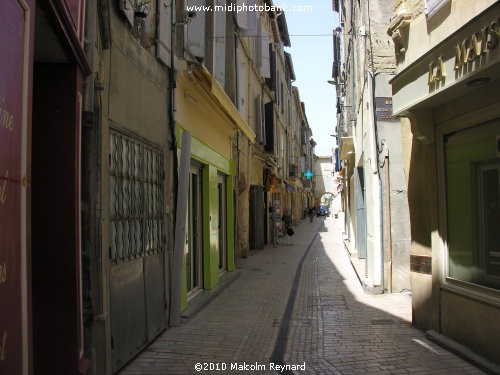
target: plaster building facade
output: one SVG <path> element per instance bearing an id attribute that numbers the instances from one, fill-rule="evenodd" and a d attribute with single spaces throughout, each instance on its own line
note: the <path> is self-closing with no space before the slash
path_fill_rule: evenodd
<path id="1" fill-rule="evenodd" d="M 332 156 L 317 156 L 314 170 L 316 171 L 316 186 L 317 196 L 320 201 L 321 197 L 325 194 L 337 195 L 337 191 L 336 182 L 334 179 L 334 173 L 332 160 Z"/>
<path id="2" fill-rule="evenodd" d="M 170 119 L 171 79 L 171 11 L 166 2 L 148 3 L 148 9 L 139 9 L 134 2 L 107 3 L 89 2 L 87 48 L 87 54 L 91 60 L 92 74 L 88 76 L 86 83 L 83 142 L 84 153 L 82 191 L 84 236 L 82 240 L 85 251 L 83 290 L 86 301 L 85 342 L 92 359 L 91 373 L 110 374 L 117 371 L 167 327 L 170 307 L 170 267 L 173 242 L 175 158 L 172 146 L 176 142 Z"/>
<path id="3" fill-rule="evenodd" d="M 391 4 L 385 1 L 356 2 L 350 1 L 334 1 L 334 11 L 339 12 L 340 25 L 333 33 L 334 59 L 331 83 L 336 86 L 337 100 L 337 133 L 338 154 L 343 166 L 340 172 L 343 182 L 342 195 L 345 218 L 346 243 L 351 253 L 361 259 L 366 259 L 364 269 L 359 270 L 366 290 L 373 293 L 400 292 L 410 289 L 409 272 L 409 259 L 410 237 L 406 182 L 404 173 L 401 140 L 402 135 L 399 120 L 392 117 L 392 105 L 390 80 L 394 76 L 396 65 L 392 41 L 386 32 L 392 12 Z"/>
<path id="4" fill-rule="evenodd" d="M 394 39 L 397 59 L 397 71 L 391 82 L 395 116 L 401 116 L 405 169 L 408 185 L 408 194 L 411 222 L 411 280 L 414 324 L 423 329 L 436 331 L 464 345 L 478 354 L 498 364 L 500 353 L 497 343 L 500 337 L 499 326 L 493 323 L 500 319 L 499 268 L 499 170 L 500 99 L 497 87 L 500 74 L 499 22 L 500 4 L 496 1 L 467 2 L 445 0 L 441 1 L 394 1 L 394 14 L 387 33 Z"/>

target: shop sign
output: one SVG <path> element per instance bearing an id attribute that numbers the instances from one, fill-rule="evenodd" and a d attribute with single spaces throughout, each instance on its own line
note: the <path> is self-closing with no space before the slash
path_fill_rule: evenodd
<path id="1" fill-rule="evenodd" d="M 455 57 L 454 70 L 459 71 L 460 70 L 469 63 L 477 59 L 482 55 L 486 54 L 497 46 L 500 38 L 499 29 L 499 20 L 495 20 L 488 25 L 484 27 L 479 31 L 476 32 L 469 38 L 464 39 L 460 44 L 455 47 Z"/>
<path id="2" fill-rule="evenodd" d="M 308 169 L 306 172 L 302 173 L 302 177 L 307 178 L 305 179 L 310 180 L 314 175 L 314 173 L 313 173 Z"/>
<path id="3" fill-rule="evenodd" d="M 392 105 L 392 97 L 375 97 L 375 107 L 376 117 L 377 121 L 393 122 L 397 122 L 399 119 L 392 117 L 393 112 Z"/>
<path id="4" fill-rule="evenodd" d="M 23 107 L 23 102 L 25 75 L 24 69 L 26 40 L 29 36 L 26 32 L 26 23 L 29 19 L 27 11 L 23 7 L 19 1 L 0 1 L 0 10 L 3 20 L 0 24 L 0 35 L 2 35 L 2 53 L 0 53 L 0 118 L 0 299 L 1 303 L 0 312 L 0 374 L 23 374 L 22 349 L 22 294 L 21 283 L 23 270 L 22 263 L 21 224 L 21 203 L 23 179 L 21 162 L 23 153 L 22 129 Z"/>
<path id="5" fill-rule="evenodd" d="M 485 26 L 480 30 L 475 32 L 468 38 L 463 39 L 460 43 L 455 46 L 453 70 L 457 73 L 457 77 L 463 73 L 469 73 L 473 70 L 467 66 L 498 46 L 500 38 L 500 20 L 496 20 Z M 445 63 L 441 55 L 436 61 L 432 61 L 428 67 L 428 85 L 435 85 L 446 80 Z"/>
<path id="6" fill-rule="evenodd" d="M 428 85 L 430 85 L 444 80 L 446 76 L 444 63 L 442 57 L 439 57 L 436 64 L 434 61 L 429 64 L 428 81 Z"/>

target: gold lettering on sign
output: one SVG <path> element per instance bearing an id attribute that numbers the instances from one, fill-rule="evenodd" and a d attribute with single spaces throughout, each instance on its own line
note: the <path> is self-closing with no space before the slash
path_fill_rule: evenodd
<path id="1" fill-rule="evenodd" d="M 2 127 L 12 132 L 14 128 L 14 117 L 5 107 L 5 99 L 4 97 L 0 97 L 0 127 Z"/>
<path id="2" fill-rule="evenodd" d="M 0 338 L 0 361 L 4 361 L 5 360 L 5 356 L 7 339 L 8 335 L 6 330 Z"/>
<path id="3" fill-rule="evenodd" d="M 5 283 L 7 279 L 7 265 L 5 261 L 3 264 L 0 264 L 0 284 Z"/>
<path id="4" fill-rule="evenodd" d="M 482 55 L 487 53 L 498 45 L 500 38 L 499 21 L 494 21 L 482 28 L 480 32 L 476 32 L 471 35 L 470 39 L 466 38 L 459 44 L 455 48 L 455 57 L 454 70 L 457 71 L 467 64 L 477 59 Z"/>
<path id="5" fill-rule="evenodd" d="M 498 44 L 500 37 L 500 33 L 499 26 L 496 20 L 490 24 L 489 31 L 488 49 L 492 49 L 496 47 Z"/>
<path id="6" fill-rule="evenodd" d="M 467 63 L 467 49 L 468 41 L 466 38 L 461 44 L 461 45 L 456 46 L 455 62 L 454 66 L 455 70 L 460 69 L 463 65 Z"/>
<path id="7" fill-rule="evenodd" d="M 428 84 L 430 85 L 437 82 L 442 81 L 444 80 L 446 76 L 445 72 L 445 68 L 442 56 L 438 58 L 437 64 L 436 65 L 433 61 L 430 65 L 429 63 Z"/>
<path id="8" fill-rule="evenodd" d="M 6 184 L 8 179 L 9 171 L 10 170 L 6 170 L 6 173 L 5 178 L 2 185 L 0 185 L 0 204 L 4 204 L 7 198 L 6 191 Z"/>

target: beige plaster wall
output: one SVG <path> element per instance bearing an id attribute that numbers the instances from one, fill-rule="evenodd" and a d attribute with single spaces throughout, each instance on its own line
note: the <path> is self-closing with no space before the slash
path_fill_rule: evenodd
<path id="1" fill-rule="evenodd" d="M 241 258 L 245 258 L 248 256 L 249 246 L 249 193 L 250 179 L 249 175 L 250 171 L 250 145 L 247 138 L 243 136 L 240 136 L 239 145 L 239 154 L 240 168 L 238 182 L 239 180 L 238 186 L 236 190 L 237 194 L 235 205 L 237 212 L 237 240 L 235 252 L 236 252 L 236 259 Z"/>
<path id="2" fill-rule="evenodd" d="M 408 48 L 398 68 L 399 71 L 411 64 L 428 51 L 444 40 L 485 10 L 496 3 L 496 0 L 466 1 L 460 1 L 454 0 L 450 1 L 438 12 L 430 18 L 427 18 L 424 12 L 424 1 L 420 1 L 410 0 L 398 5 L 395 12 L 405 11 L 412 14 L 412 21 L 409 27 Z"/>
<path id="3" fill-rule="evenodd" d="M 475 352 L 500 365 L 500 347 L 498 343 L 500 339 L 500 325 L 493 322 L 500 321 L 500 307 L 472 300 L 463 296 L 446 291 L 441 291 L 442 308 L 441 313 L 441 331 L 445 335 L 468 347 L 474 348 Z"/>
<path id="4" fill-rule="evenodd" d="M 159 63 L 126 34 L 122 36 L 132 45 L 136 45 L 138 50 L 132 51 L 123 50 L 121 41 L 113 42 L 110 53 L 110 59 L 109 63 L 112 67 L 109 79 L 109 119 L 118 125 L 122 126 L 159 145 L 166 145 L 168 124 L 167 119 L 167 98 L 166 87 L 167 72 L 159 68 Z M 148 72 L 145 68 L 148 64 L 151 67 Z"/>

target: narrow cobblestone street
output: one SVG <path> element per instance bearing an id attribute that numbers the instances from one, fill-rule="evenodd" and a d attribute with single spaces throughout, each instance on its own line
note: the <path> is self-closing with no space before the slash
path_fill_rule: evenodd
<path id="1" fill-rule="evenodd" d="M 280 363 L 280 354 L 284 349 L 283 363 L 290 365 L 305 365 L 305 370 L 299 369 L 293 373 L 316 374 L 481 374 L 482 372 L 456 356 L 427 340 L 424 333 L 411 326 L 411 295 L 405 294 L 369 295 L 364 293 L 344 249 L 341 232 L 342 219 L 316 218 L 312 224 L 305 221 L 296 227 L 292 245 L 281 245 L 277 248 L 267 248 L 263 251 L 253 251 L 248 259 L 239 260 L 237 268 L 240 276 L 206 307 L 193 317 L 166 331 L 122 371 L 123 375 L 146 374 L 235 373 L 275 374 L 271 362 Z M 196 372 L 195 365 L 199 363 L 203 366 L 219 366 L 213 370 Z M 256 364 L 260 366 L 255 372 L 251 370 Z M 290 311 L 290 300 L 294 303 Z"/>

